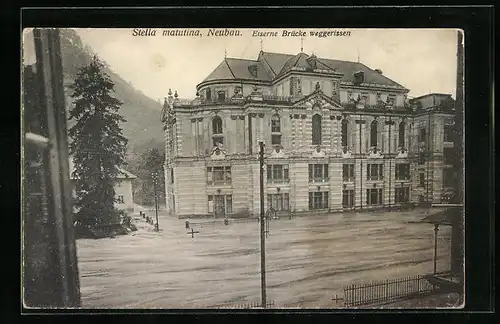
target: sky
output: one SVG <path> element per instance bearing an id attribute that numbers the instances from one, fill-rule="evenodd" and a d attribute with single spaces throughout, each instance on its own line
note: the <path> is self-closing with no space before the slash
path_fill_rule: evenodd
<path id="1" fill-rule="evenodd" d="M 133 36 L 133 29 L 93 29 L 76 29 L 83 42 L 92 47 L 102 60 L 106 61 L 116 73 L 155 100 L 161 100 L 166 97 L 169 89 L 177 90 L 180 98 L 193 98 L 196 93 L 196 86 L 220 64 L 224 56 L 249 59 L 256 59 L 261 48 L 265 51 L 292 54 L 299 54 L 302 44 L 304 53 L 326 58 L 351 61 L 359 61 L 373 69 L 381 69 L 384 75 L 410 89 L 409 98 L 431 93 L 447 93 L 455 97 L 456 81 L 456 66 L 457 30 L 453 29 L 300 29 L 308 34 L 302 39 L 298 36 L 282 37 L 282 29 L 238 29 L 241 36 L 208 36 L 208 29 L 200 29 L 201 36 L 162 36 L 163 29 L 156 28 L 156 36 Z M 328 31 L 326 30 L 349 31 L 349 36 L 314 37 L 309 35 L 309 31 Z M 254 30 L 279 32 L 277 37 L 264 37 L 252 36 Z M 298 29 L 285 29 L 290 31 Z"/>

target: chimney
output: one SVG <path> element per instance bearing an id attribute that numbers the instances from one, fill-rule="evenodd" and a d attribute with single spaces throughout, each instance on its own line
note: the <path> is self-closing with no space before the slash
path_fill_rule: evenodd
<path id="1" fill-rule="evenodd" d="M 248 69 L 252 76 L 256 78 L 258 77 L 258 66 L 255 64 L 253 64 L 249 66 Z"/>

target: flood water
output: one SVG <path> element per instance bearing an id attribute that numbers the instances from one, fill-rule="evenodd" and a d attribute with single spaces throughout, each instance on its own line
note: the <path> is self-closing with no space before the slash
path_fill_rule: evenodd
<path id="1" fill-rule="evenodd" d="M 194 230 L 199 231 L 193 238 L 186 230 L 184 220 L 161 216 L 159 221 L 161 232 L 154 232 L 151 226 L 139 220 L 139 230 L 131 234 L 110 239 L 92 240 L 77 240 L 82 306 L 88 308 L 206 308 L 235 305 L 260 301 L 261 292 L 260 269 L 260 224 L 256 221 L 242 223 L 193 225 Z M 336 294 L 342 297 L 344 287 L 351 284 L 426 274 L 433 272 L 434 234 L 432 225 L 425 223 L 415 223 L 427 214 L 429 210 L 415 210 L 403 212 L 374 212 L 337 214 L 280 219 L 270 222 L 270 234 L 266 240 L 266 263 L 267 299 L 274 302 L 277 307 L 325 308 L 336 307 L 332 299 Z M 438 238 L 438 271 L 449 270 L 451 227 L 441 225 Z M 197 223 L 209 220 L 190 220 Z"/>

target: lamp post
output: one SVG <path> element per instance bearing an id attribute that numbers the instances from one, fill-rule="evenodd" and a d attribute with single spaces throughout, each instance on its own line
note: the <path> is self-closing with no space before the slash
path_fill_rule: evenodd
<path id="1" fill-rule="evenodd" d="M 260 149 L 259 153 L 260 171 L 260 230 L 261 252 L 261 290 L 262 308 L 266 308 L 266 287 L 265 264 L 265 223 L 264 200 L 264 142 L 259 140 L 259 145 Z"/>
<path id="2" fill-rule="evenodd" d="M 433 273 L 436 274 L 437 266 L 437 241 L 439 228 L 439 224 L 435 223 L 437 224 L 434 224 L 434 262 Z"/>
<path id="3" fill-rule="evenodd" d="M 158 175 L 157 172 L 153 172 L 152 175 L 154 192 L 155 204 L 156 222 L 155 226 L 155 230 L 158 231 L 159 231 L 158 212 L 158 204 L 157 191 L 156 187 L 158 179 Z"/>

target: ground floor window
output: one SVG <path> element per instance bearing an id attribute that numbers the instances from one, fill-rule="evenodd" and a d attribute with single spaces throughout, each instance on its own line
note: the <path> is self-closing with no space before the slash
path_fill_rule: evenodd
<path id="1" fill-rule="evenodd" d="M 285 211 L 289 210 L 289 194 L 287 193 L 282 193 L 280 194 L 269 194 L 267 195 L 268 199 L 268 209 L 272 207 L 275 211 Z"/>
<path id="2" fill-rule="evenodd" d="M 224 216 L 232 213 L 232 195 L 209 195 L 208 198 L 208 213 L 210 214 L 214 214 L 215 217 L 224 217 Z"/>
<path id="3" fill-rule="evenodd" d="M 343 208 L 349 208 L 354 207 L 354 190 L 350 189 L 344 189 L 343 192 L 343 200 L 342 204 Z"/>
<path id="4" fill-rule="evenodd" d="M 367 189 L 366 192 L 366 201 L 367 205 L 378 205 L 382 204 L 382 189 Z"/>
<path id="5" fill-rule="evenodd" d="M 395 190 L 395 202 L 398 203 L 405 203 L 409 202 L 409 187 L 396 187 Z"/>
<path id="6" fill-rule="evenodd" d="M 328 207 L 328 201 L 329 193 L 327 192 L 310 192 L 309 195 L 309 208 L 310 210 L 319 209 L 327 209 Z"/>

